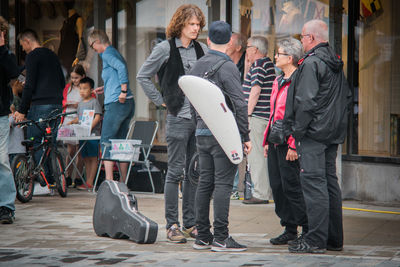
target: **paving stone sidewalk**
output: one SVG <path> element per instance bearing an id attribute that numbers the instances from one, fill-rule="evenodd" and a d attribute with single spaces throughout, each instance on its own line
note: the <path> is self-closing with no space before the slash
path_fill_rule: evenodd
<path id="1" fill-rule="evenodd" d="M 137 194 L 140 211 L 160 225 L 156 244 L 140 245 L 127 240 L 121 240 L 99 237 L 94 233 L 92 225 L 92 214 L 96 196 L 91 193 L 78 191 L 71 189 L 67 198 L 63 199 L 58 196 L 34 196 L 31 202 L 24 204 L 17 203 L 16 222 L 11 225 L 0 225 L 0 266 L 95 266 L 104 265 L 127 266 L 400 266 L 400 215 L 370 213 L 344 210 L 345 247 L 343 252 L 328 252 L 324 255 L 294 254 L 288 253 L 287 246 L 274 246 L 269 243 L 269 239 L 281 233 L 282 229 L 274 212 L 274 205 L 245 205 L 238 201 L 231 201 L 230 220 L 230 232 L 235 239 L 249 247 L 248 251 L 241 253 L 215 253 L 207 251 L 196 251 L 192 248 L 193 240 L 189 240 L 187 244 L 172 244 L 167 242 L 165 232 L 164 209 L 163 195 Z M 382 210 L 400 211 L 400 207 L 385 207 L 373 206 L 351 201 L 345 201 L 344 206 Z"/>

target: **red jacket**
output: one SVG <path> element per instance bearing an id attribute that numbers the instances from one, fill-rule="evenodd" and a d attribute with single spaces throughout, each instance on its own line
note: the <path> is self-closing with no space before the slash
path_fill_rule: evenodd
<path id="1" fill-rule="evenodd" d="M 71 85 L 71 83 L 67 83 L 63 91 L 63 100 L 62 102 L 63 112 L 65 112 L 67 107 L 67 97 L 69 89 Z"/>
<path id="2" fill-rule="evenodd" d="M 263 146 L 267 145 L 267 137 L 270 126 L 272 122 L 271 118 L 273 117 L 273 121 L 280 120 L 284 118 L 286 106 L 286 102 L 288 89 L 291 83 L 290 79 L 286 81 L 284 80 L 282 75 L 276 78 L 273 83 L 271 96 L 270 101 L 271 110 L 270 115 L 269 121 L 264 134 Z M 295 139 L 290 135 L 287 141 L 288 147 L 294 150 L 296 149 L 295 144 Z M 276 107 L 274 106 L 276 101 Z M 281 85 L 278 84 L 281 83 Z"/>

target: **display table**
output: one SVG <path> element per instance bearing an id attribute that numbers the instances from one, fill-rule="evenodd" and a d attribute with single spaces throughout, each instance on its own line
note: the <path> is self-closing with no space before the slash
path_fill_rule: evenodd
<path id="1" fill-rule="evenodd" d="M 86 181 L 83 179 L 83 175 L 80 172 L 76 166 L 74 162 L 76 158 L 79 154 L 80 152 L 87 142 L 87 141 L 94 140 L 100 140 L 101 136 L 86 136 L 82 137 L 57 137 L 57 141 L 84 141 L 81 147 L 80 145 L 79 148 L 71 159 L 69 163 L 65 168 L 64 172 L 68 170 L 67 169 L 71 167 L 72 163 L 73 164 L 78 173 L 82 180 L 82 181 Z M 86 187 L 86 182 L 84 184 Z"/>

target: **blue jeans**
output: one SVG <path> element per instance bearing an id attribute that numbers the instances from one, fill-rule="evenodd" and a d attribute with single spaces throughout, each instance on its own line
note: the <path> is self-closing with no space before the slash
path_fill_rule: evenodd
<path id="1" fill-rule="evenodd" d="M 8 116 L 0 116 L 0 207 L 6 207 L 14 211 L 15 207 L 14 203 L 16 195 L 16 190 L 13 175 L 10 166 L 8 155 L 8 143 L 10 127 L 9 124 Z"/>
<path id="2" fill-rule="evenodd" d="M 47 105 L 34 105 L 30 107 L 27 117 L 27 119 L 36 121 L 40 119 L 45 119 L 58 114 L 62 112 L 62 105 L 52 104 Z M 44 130 L 46 126 L 46 124 L 39 125 L 44 129 L 40 130 L 37 126 L 33 125 L 28 127 L 27 131 L 27 135 L 28 139 L 33 138 L 34 147 L 39 146 L 45 134 Z M 53 138 L 53 144 L 56 144 L 57 130 L 55 126 L 60 124 L 61 118 L 56 121 L 52 121 L 50 125 L 53 130 L 52 134 Z M 49 183 L 53 182 L 51 177 L 52 177 L 50 164 L 48 161 L 45 165 L 46 177 L 48 177 Z M 36 164 L 38 163 L 43 153 L 43 150 L 36 151 L 34 156 Z"/>
<path id="3" fill-rule="evenodd" d="M 105 109 L 102 127 L 101 138 L 100 142 L 101 148 L 102 153 L 104 153 L 104 149 L 107 144 L 110 144 L 110 139 L 125 139 L 127 134 L 129 130 L 129 125 L 132 118 L 134 114 L 135 107 L 135 103 L 133 99 L 128 99 L 124 102 L 126 103 L 114 102 L 105 105 L 104 108 Z M 102 156 L 105 158 L 109 158 L 109 152 L 110 148 L 107 148 L 106 153 Z"/>

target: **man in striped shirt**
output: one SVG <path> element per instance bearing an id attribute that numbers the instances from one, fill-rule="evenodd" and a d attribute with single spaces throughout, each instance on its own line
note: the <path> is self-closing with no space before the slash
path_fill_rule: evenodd
<path id="1" fill-rule="evenodd" d="M 273 82 L 276 76 L 274 66 L 271 60 L 267 55 L 268 49 L 268 42 L 266 38 L 262 36 L 254 36 L 248 39 L 247 44 L 246 55 L 247 63 L 250 67 L 246 73 L 243 84 L 243 89 L 248 105 L 248 110 L 250 134 L 250 138 L 254 146 L 254 151 L 248 157 L 253 185 L 254 187 L 252 199 L 242 201 L 245 204 L 267 204 L 272 195 L 269 183 L 267 161 L 263 154 L 263 134 L 268 123 L 270 112 L 270 99 Z"/>

